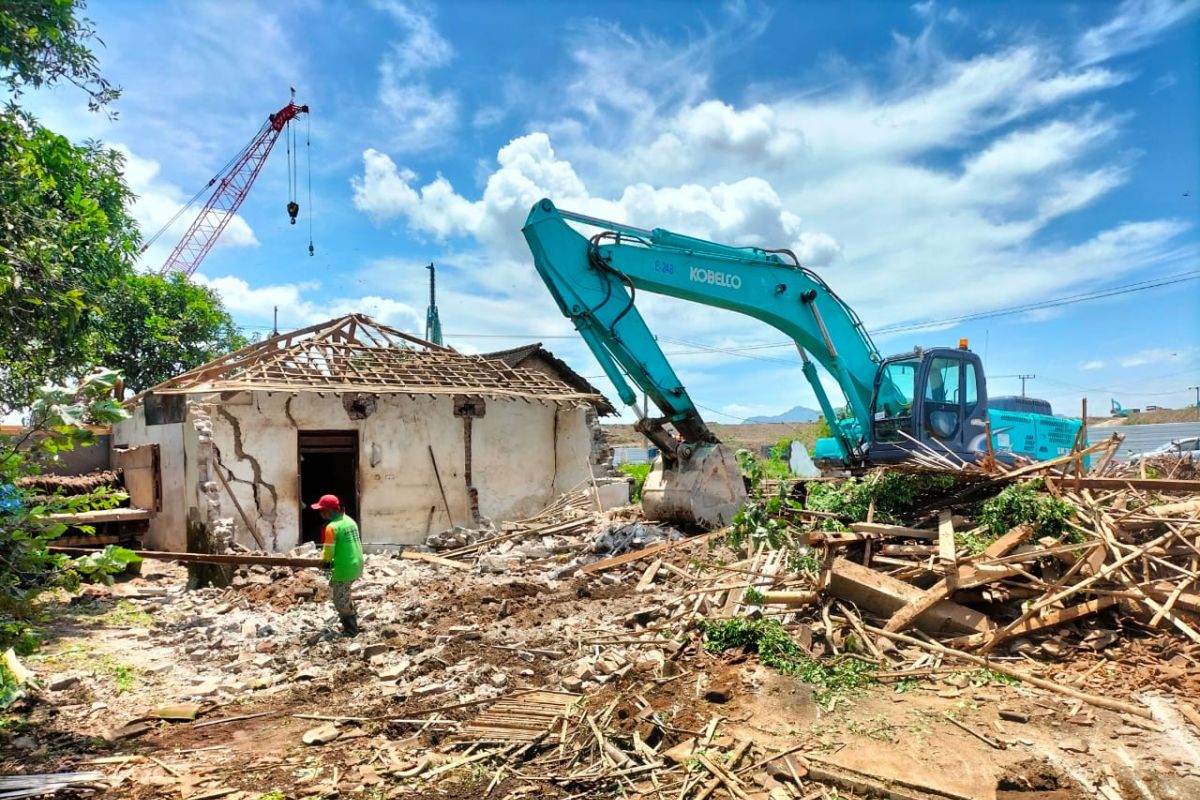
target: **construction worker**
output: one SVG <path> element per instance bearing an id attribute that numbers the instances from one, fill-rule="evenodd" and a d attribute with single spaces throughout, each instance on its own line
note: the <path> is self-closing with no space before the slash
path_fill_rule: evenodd
<path id="1" fill-rule="evenodd" d="M 322 542 L 322 560 L 326 562 L 329 573 L 331 599 L 339 615 L 345 636 L 355 637 L 359 631 L 356 612 L 351 594 L 352 583 L 362 575 L 363 559 L 359 530 L 356 522 L 344 513 L 340 500 L 335 495 L 324 495 L 311 508 L 318 511 L 327 524 L 324 528 Z"/>

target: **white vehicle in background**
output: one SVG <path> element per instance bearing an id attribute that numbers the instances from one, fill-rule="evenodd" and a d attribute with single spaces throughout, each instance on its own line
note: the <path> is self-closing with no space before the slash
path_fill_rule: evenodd
<path id="1" fill-rule="evenodd" d="M 1130 464 L 1138 464 L 1143 458 L 1150 459 L 1165 457 L 1178 457 L 1193 463 L 1200 461 L 1200 437 L 1188 437 L 1171 441 L 1144 453 L 1133 455 L 1130 460 Z"/>

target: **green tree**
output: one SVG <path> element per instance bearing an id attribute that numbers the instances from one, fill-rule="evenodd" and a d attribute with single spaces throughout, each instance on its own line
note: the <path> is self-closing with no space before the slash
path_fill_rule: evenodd
<path id="1" fill-rule="evenodd" d="M 85 425 L 111 423 L 127 416 L 111 395 L 118 374 L 110 370 L 96 370 L 73 387 L 47 387 L 38 391 L 30 407 L 30 424 L 20 433 L 0 442 L 0 651 L 13 645 L 26 652 L 36 645 L 31 626 L 36 620 L 35 598 L 48 587 L 77 585 L 81 572 L 99 576 L 122 570 L 132 554 L 112 547 L 80 563 L 48 550 L 47 544 L 66 530 L 66 526 L 48 516 L 53 512 L 78 512 L 115 506 L 124 497 L 107 490 L 74 497 L 35 497 L 35 493 L 19 488 L 20 478 L 37 473 L 61 451 L 91 444 L 95 437 Z"/>
<path id="2" fill-rule="evenodd" d="M 82 15 L 87 5 L 83 0 L 7 0 L 0 8 L 0 80 L 9 90 L 11 111 L 25 88 L 51 87 L 65 81 L 83 90 L 89 97 L 89 109 L 99 110 L 118 97 L 121 92 L 99 74 L 97 59 L 91 48 L 92 41 L 99 41 L 91 20 Z"/>
<path id="3" fill-rule="evenodd" d="M 173 376 L 246 345 L 248 340 L 239 333 L 214 290 L 191 283 L 181 272 L 165 278 L 154 275 L 131 275 L 118 282 L 101 302 L 104 312 L 101 360 L 108 366 L 120 370 L 128 387 L 137 391 L 145 390 Z"/>
<path id="4" fill-rule="evenodd" d="M 83 89 L 93 110 L 103 108 L 120 94 L 100 73 L 90 44 L 99 41 L 80 0 L 8 0 L 0 6 L 0 84 L 8 90 L 8 102 L 0 113 L 0 365 L 0 412 L 29 406 L 36 389 L 47 381 L 62 382 L 82 372 L 94 359 L 100 313 L 95 300 L 131 270 L 138 240 L 137 227 L 127 210 L 132 197 L 122 178 L 122 156 L 94 141 L 76 145 L 42 126 L 17 105 L 23 91 L 69 83 Z"/>
<path id="5" fill-rule="evenodd" d="M 63 382 L 95 362 L 103 318 L 97 301 L 131 274 L 138 243 L 137 225 L 127 211 L 132 197 L 121 176 L 122 156 L 94 141 L 77 146 L 22 114 L 0 111 L 0 364 L 0 409 L 27 408 L 35 390 L 46 382 Z"/>

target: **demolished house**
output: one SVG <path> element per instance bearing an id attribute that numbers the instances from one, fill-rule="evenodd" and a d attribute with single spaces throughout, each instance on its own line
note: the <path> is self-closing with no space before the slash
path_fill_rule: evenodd
<path id="1" fill-rule="evenodd" d="M 337 494 L 360 524 L 364 545 L 380 547 L 421 543 L 430 533 L 457 526 L 474 527 L 532 515 L 558 495 L 593 479 L 593 465 L 605 461 L 597 415 L 613 412 L 608 400 L 559 360 L 553 371 L 512 366 L 500 357 L 466 355 L 431 343 L 355 314 L 266 339 L 168 380 L 128 401 L 131 418 L 113 426 L 114 446 L 159 445 L 162 505 L 144 540 L 148 547 L 171 551 L 187 550 L 189 535 L 204 534 L 266 550 L 285 551 L 318 537 L 323 523 L 307 506 L 325 493 Z"/>

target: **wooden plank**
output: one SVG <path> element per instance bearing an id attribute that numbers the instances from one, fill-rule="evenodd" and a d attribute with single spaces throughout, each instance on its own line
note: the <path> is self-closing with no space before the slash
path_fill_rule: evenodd
<path id="1" fill-rule="evenodd" d="M 133 552 L 142 558 L 166 561 L 177 561 L 183 563 L 202 563 L 302 567 L 321 567 L 325 563 L 319 558 L 299 558 L 242 554 L 210 554 L 137 550 Z M 52 547 L 51 551 L 64 553 L 68 555 L 86 555 L 95 551 L 85 548 L 61 547 Z"/>
<path id="2" fill-rule="evenodd" d="M 217 463 L 214 470 L 221 483 L 247 529 L 261 550 L 267 550 L 265 542 L 249 518 L 229 484 L 223 472 L 223 464 Z"/>
<path id="3" fill-rule="evenodd" d="M 939 547 L 932 545 L 907 545 L 885 544 L 880 547 L 879 554 L 886 556 L 915 556 L 921 558 L 925 558 L 932 555 L 937 555 L 939 551 Z"/>
<path id="4" fill-rule="evenodd" d="M 922 599 L 926 593 L 920 589 L 895 578 L 841 558 L 832 561 L 830 592 L 836 597 L 853 603 L 878 615 L 890 617 L 903 607 Z M 915 618 L 916 626 L 929 633 L 937 633 L 948 630 L 970 633 L 983 633 L 991 631 L 994 626 L 987 616 L 946 599 L 937 599 Z"/>
<path id="5" fill-rule="evenodd" d="M 653 583 L 662 564 L 662 559 L 660 558 L 652 562 L 641 577 L 635 588 L 635 592 L 640 593 L 648 591 Z"/>
<path id="6" fill-rule="evenodd" d="M 1047 477 L 1046 482 L 1052 485 L 1074 489 L 1109 490 L 1128 489 L 1169 493 L 1200 493 L 1200 480 L 1102 478 L 1085 478 L 1065 480 L 1054 477 Z"/>
<path id="7" fill-rule="evenodd" d="M 880 523 L 867 523 L 853 523 L 849 526 L 852 531 L 863 533 L 874 533 L 885 537 L 902 538 L 915 538 L 927 540 L 934 540 L 938 534 L 933 531 Z"/>
<path id="8" fill-rule="evenodd" d="M 895 611 L 885 626 L 886 631 L 895 632 L 905 629 L 939 602 L 946 599 L 958 588 L 970 588 L 1000 580 L 1019 572 L 1015 567 L 1000 565 L 967 566 L 959 571 L 955 562 L 954 578 L 946 577 L 925 592 L 916 597 L 907 605 Z M 1006 554 L 1032 535 L 1033 529 L 1029 526 L 1018 526 L 999 538 L 985 549 L 982 558 L 997 558 Z M 938 528 L 940 532 L 948 524 L 952 540 L 953 529 L 948 520 L 948 512 L 944 512 Z M 941 549 L 941 537 L 939 537 L 939 552 Z"/>
<path id="9" fill-rule="evenodd" d="M 996 635 L 994 642 L 998 644 L 1009 639 L 1054 627 L 1091 615 L 1120 602 L 1120 597 L 1103 597 L 1051 612 L 1040 617 L 1033 617 L 1023 622 L 1020 626 Z M 945 645 L 958 648 L 976 646 L 988 641 L 989 637 L 985 635 L 975 635 L 948 640 Z"/>
<path id="10" fill-rule="evenodd" d="M 721 529 L 704 534 L 673 542 L 664 542 L 618 556 L 593 562 L 582 567 L 579 572 L 586 574 L 592 574 L 637 561 L 677 547 L 707 541 L 715 537 L 726 533 L 728 529 Z"/>
<path id="11" fill-rule="evenodd" d="M 804 591 L 779 591 L 762 591 L 763 605 L 782 605 L 791 607 L 804 606 L 817 602 L 819 596 L 818 592 Z"/>
<path id="12" fill-rule="evenodd" d="M 416 551 L 405 551 L 401 553 L 401 558 L 409 560 L 416 560 L 461 570 L 469 570 L 473 568 L 471 564 L 442 557 L 433 554 Z"/>
<path id="13" fill-rule="evenodd" d="M 52 521 L 72 525 L 91 525 L 103 523 L 111 523 L 151 519 L 155 515 L 152 511 L 144 509 L 118 508 L 114 509 L 104 509 L 75 513 L 53 513 L 45 516 Z"/>
<path id="14" fill-rule="evenodd" d="M 956 553 L 955 536 L 950 509 L 942 509 L 939 515 L 938 544 L 939 558 L 946 575 L 945 581 L 951 594 L 958 586 L 959 571 Z"/>

